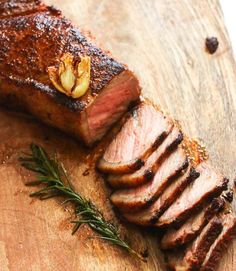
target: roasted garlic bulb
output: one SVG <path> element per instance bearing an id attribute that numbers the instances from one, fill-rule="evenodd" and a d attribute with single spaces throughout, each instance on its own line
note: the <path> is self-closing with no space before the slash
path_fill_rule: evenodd
<path id="1" fill-rule="evenodd" d="M 54 66 L 48 67 L 48 71 L 49 77 L 55 88 L 66 95 L 73 98 L 78 98 L 84 95 L 89 88 L 90 80 L 90 74 L 91 60 L 89 56 L 80 57 L 80 62 L 76 62 L 73 57 L 70 53 L 66 53 L 60 58 L 59 68 Z"/>

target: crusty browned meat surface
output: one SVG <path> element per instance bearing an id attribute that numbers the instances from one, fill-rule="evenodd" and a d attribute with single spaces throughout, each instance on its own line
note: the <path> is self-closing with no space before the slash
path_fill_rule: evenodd
<path id="1" fill-rule="evenodd" d="M 155 108 L 152 104 L 146 101 L 138 105 L 132 112 L 129 118 L 124 125 L 121 130 L 108 147 L 98 164 L 98 168 L 103 172 L 117 174 L 133 172 L 137 170 L 143 165 L 145 161 L 162 142 L 170 132 L 173 127 L 173 122 L 170 118 L 165 116 L 161 111 Z"/>
<path id="2" fill-rule="evenodd" d="M 143 167 L 133 173 L 120 175 L 116 175 L 112 174 L 108 176 L 107 180 L 109 184 L 113 187 L 120 188 L 131 187 L 135 187 L 140 185 L 152 179 L 155 173 L 158 169 L 160 165 L 171 151 L 172 151 L 180 144 L 183 139 L 183 135 L 181 131 L 175 126 L 170 133 L 160 146 L 149 156 L 145 163 Z"/>
<path id="3" fill-rule="evenodd" d="M 24 16 L 17 16 L 0 19 L 0 103 L 5 106 L 15 109 L 23 110 L 35 116 L 44 122 L 60 129 L 74 136 L 83 140 L 87 145 L 91 145 L 102 137 L 111 126 L 114 123 L 125 113 L 130 105 L 139 99 L 140 89 L 138 81 L 131 71 L 127 70 L 124 65 L 120 64 L 100 49 L 90 43 L 83 34 L 66 19 L 50 8 L 47 10 L 34 13 Z M 90 86 L 86 94 L 82 97 L 78 99 L 70 98 L 56 90 L 50 81 L 47 71 L 48 66 L 58 66 L 58 61 L 64 53 L 70 53 L 77 58 L 86 55 L 91 57 L 91 71 Z"/>
<path id="4" fill-rule="evenodd" d="M 205 227 L 200 234 L 194 241 L 190 246 L 192 248 L 187 248 L 186 253 L 183 260 L 183 265 L 187 267 L 189 271 L 190 270 L 198 270 L 204 260 L 208 251 L 213 243 L 219 235 L 222 230 L 223 226 L 222 222 L 218 217 L 214 217 Z"/>
<path id="5" fill-rule="evenodd" d="M 221 232 L 223 227 L 222 221 L 217 217 L 214 217 L 206 226 L 200 234 L 184 251 L 184 252 L 178 254 L 173 257 L 170 256 L 168 259 L 170 268 L 173 270 L 180 271 L 178 270 L 185 271 L 190 271 L 199 270 L 200 267 L 205 258 L 207 253 L 211 246 L 214 242 Z"/>
<path id="6" fill-rule="evenodd" d="M 111 199 L 112 203 L 120 209 L 124 211 L 128 211 L 139 210 L 144 207 L 149 205 L 159 197 L 168 185 L 175 177 L 182 173 L 188 166 L 188 160 L 184 151 L 180 146 L 179 148 L 172 153 L 165 160 L 160 166 L 153 179 L 147 183 L 143 185 L 136 188 L 125 189 L 119 190 L 115 192 L 111 195 Z"/>
<path id="7" fill-rule="evenodd" d="M 186 172 L 183 172 L 183 174 L 172 181 L 172 182 L 164 191 L 156 201 L 146 208 L 138 212 L 133 213 L 131 212 L 121 214 L 129 221 L 140 225 L 151 225 L 155 223 L 155 222 L 158 218 L 178 197 L 186 187 L 186 186 L 194 180 L 199 176 L 199 173 L 189 166 Z"/>
<path id="8" fill-rule="evenodd" d="M 224 252 L 227 248 L 228 243 L 236 236 L 236 219 L 235 215 L 231 212 L 224 214 L 221 217 L 221 218 L 223 225 L 223 229 L 221 233 L 214 243 L 210 248 L 208 252 L 200 270 L 201 271 L 215 271 L 217 265 L 222 257 L 222 256 Z M 223 270 L 221 271 L 225 271 L 227 270 Z"/>
<path id="9" fill-rule="evenodd" d="M 0 18 L 12 17 L 15 16 L 20 15 L 24 15 L 31 14 L 35 12 L 42 11 L 50 9 L 53 9 L 52 7 L 47 7 L 38 0 L 1 0 L 0 3 Z M 56 12 L 56 9 L 53 11 Z"/>
<path id="10" fill-rule="evenodd" d="M 172 249 L 183 245 L 193 240 L 214 215 L 220 211 L 224 206 L 225 202 L 223 198 L 219 197 L 220 198 L 213 199 L 212 202 L 208 205 L 204 206 L 202 210 L 196 214 L 193 214 L 180 228 L 176 229 L 172 228 L 167 231 L 164 235 L 161 241 L 161 248 L 164 249 Z"/>
<path id="11" fill-rule="evenodd" d="M 200 174 L 200 177 L 196 179 L 193 183 L 188 186 L 181 195 L 167 210 L 159 219 L 156 224 L 156 226 L 162 227 L 180 223 L 182 221 L 191 215 L 193 211 L 201 206 L 208 200 L 212 198 L 221 195 L 222 191 L 227 189 L 228 179 L 224 178 L 220 173 L 216 172 L 214 168 L 207 162 L 203 162 L 197 166 L 196 169 Z"/>

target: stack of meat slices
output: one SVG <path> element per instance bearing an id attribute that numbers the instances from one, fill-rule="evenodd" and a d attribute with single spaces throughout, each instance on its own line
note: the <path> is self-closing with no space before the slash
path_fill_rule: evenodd
<path id="1" fill-rule="evenodd" d="M 190 270 L 215 270 L 215 265 L 224 245 L 233 235 L 236 230 L 236 220 L 231 209 L 230 203 L 225 199 L 223 191 L 228 189 L 228 180 L 219 173 L 205 160 L 194 164 L 189 157 L 189 150 L 183 147 L 184 136 L 173 120 L 150 103 L 146 101 L 141 103 L 130 112 L 127 120 L 98 163 L 98 169 L 106 174 L 106 180 L 115 190 L 111 196 L 111 201 L 116 207 L 124 218 L 130 222 L 145 226 L 151 226 L 164 229 L 164 234 L 161 241 L 161 246 L 168 256 L 168 265 L 173 270 L 185 271 Z"/>

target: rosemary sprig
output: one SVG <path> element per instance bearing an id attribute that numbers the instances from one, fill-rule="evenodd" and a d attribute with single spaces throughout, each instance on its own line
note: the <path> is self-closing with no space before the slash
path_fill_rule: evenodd
<path id="1" fill-rule="evenodd" d="M 36 181 L 34 181 L 26 184 L 29 185 L 44 185 L 44 187 L 37 191 L 29 195 L 32 197 L 37 197 L 42 200 L 63 195 L 66 199 L 63 201 L 63 205 L 72 201 L 75 205 L 75 211 L 76 219 L 71 223 L 75 224 L 72 233 L 73 234 L 77 231 L 82 224 L 86 224 L 93 230 L 100 235 L 100 238 L 124 249 L 130 253 L 143 260 L 145 259 L 138 253 L 131 248 L 129 244 L 120 237 L 117 227 L 110 222 L 106 220 L 102 214 L 93 203 L 74 191 L 63 165 L 58 161 L 56 157 L 52 158 L 48 156 L 44 149 L 35 144 L 31 144 L 31 154 L 28 154 L 24 157 L 19 158 L 21 165 L 29 170 L 37 173 Z"/>

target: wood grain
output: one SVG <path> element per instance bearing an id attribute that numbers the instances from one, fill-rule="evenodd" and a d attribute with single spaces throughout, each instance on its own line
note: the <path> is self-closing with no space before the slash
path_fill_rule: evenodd
<path id="1" fill-rule="evenodd" d="M 235 176 L 236 134 L 236 122 L 235 118 L 236 108 L 236 71 L 230 44 L 219 4 L 217 0 L 182 0 L 150 1 L 134 0 L 130 1 L 60 0 L 47 1 L 63 10 L 64 14 L 80 27 L 91 30 L 96 37 L 97 43 L 112 51 L 117 58 L 126 63 L 138 74 L 143 87 L 143 95 L 151 99 L 180 121 L 187 133 L 200 139 L 206 143 L 214 165 L 233 180 Z M 75 271 L 106 270 L 165 270 L 163 263 L 163 256 L 159 250 L 156 234 L 128 225 L 120 224 L 121 232 L 127 235 L 133 247 L 141 251 L 148 247 L 149 254 L 148 263 L 142 263 L 122 251 L 96 239 L 88 239 L 93 233 L 86 227 L 82 227 L 75 236 L 71 236 L 71 227 L 69 223 L 72 215 L 70 208 L 62 208 L 57 200 L 42 202 L 29 198 L 28 194 L 32 189 L 25 186 L 25 182 L 33 177 L 19 166 L 17 159 L 22 151 L 26 151 L 32 141 L 44 146 L 52 152 L 56 150 L 68 169 L 76 189 L 93 200 L 104 212 L 107 218 L 118 221 L 112 210 L 108 197 L 110 192 L 102 179 L 92 168 L 88 176 L 82 176 L 83 171 L 89 167 L 94 167 L 88 161 L 91 154 L 70 138 L 31 119 L 0 110 L 0 134 L 2 139 L 0 143 L 0 180 L 1 184 L 0 195 L 0 271 L 69 270 Z M 219 270 L 236 271 L 236 242 L 233 243 L 222 260 Z M 204 43 L 206 36 L 217 36 L 220 43 L 217 53 L 211 56 L 205 52 Z"/>

